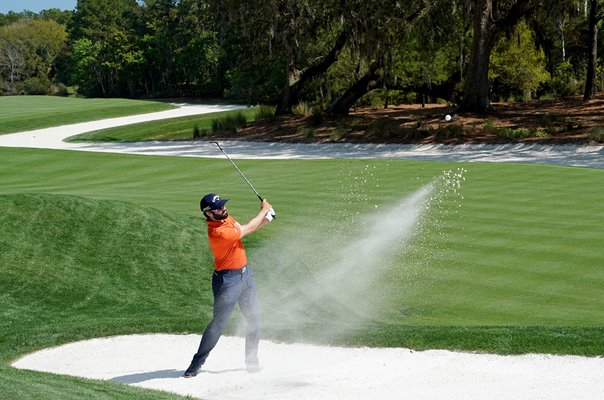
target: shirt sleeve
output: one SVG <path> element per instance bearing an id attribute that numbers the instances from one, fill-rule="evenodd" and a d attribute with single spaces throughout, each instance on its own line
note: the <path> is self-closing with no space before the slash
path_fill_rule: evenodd
<path id="1" fill-rule="evenodd" d="M 237 226 L 224 226 L 226 227 L 221 227 L 215 230 L 215 235 L 223 241 L 227 242 L 231 242 L 238 241 L 241 235 L 241 229 Z"/>

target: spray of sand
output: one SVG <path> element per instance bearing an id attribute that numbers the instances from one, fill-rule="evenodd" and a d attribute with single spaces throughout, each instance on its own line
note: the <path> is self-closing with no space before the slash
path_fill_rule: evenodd
<path id="1" fill-rule="evenodd" d="M 448 171 L 391 206 L 380 206 L 362 205 L 371 208 L 371 212 L 338 218 L 338 226 L 327 228 L 312 225 L 303 230 L 299 230 L 289 238 L 282 238 L 255 252 L 254 259 L 259 265 L 271 265 L 262 276 L 261 302 L 263 325 L 268 326 L 273 333 L 303 331 L 314 325 L 328 338 L 343 336 L 361 328 L 368 320 L 380 317 L 384 304 L 388 302 L 381 284 L 388 279 L 394 268 L 405 268 L 392 265 L 404 253 L 408 243 L 420 229 L 422 224 L 435 222 L 434 215 L 426 219 L 432 205 L 441 206 L 443 198 L 453 193 L 458 194 L 464 171 Z M 368 203 L 368 197 L 353 190 L 351 196 L 355 199 Z"/>

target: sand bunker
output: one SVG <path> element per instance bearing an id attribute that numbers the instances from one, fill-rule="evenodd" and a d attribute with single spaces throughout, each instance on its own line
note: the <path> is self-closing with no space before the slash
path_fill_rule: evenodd
<path id="1" fill-rule="evenodd" d="M 260 343 L 261 372 L 254 374 L 246 373 L 243 360 L 244 340 L 236 337 L 222 337 L 197 378 L 185 379 L 182 375 L 198 345 L 200 335 L 132 335 L 89 340 L 45 350 L 26 356 L 14 363 L 14 367 L 111 381 L 186 395 L 209 400 L 247 400 L 254 399 L 273 400 L 402 399 L 534 399 L 604 399 L 604 358 L 539 355 L 504 356 L 434 350 L 418 352 L 400 348 L 344 348 L 296 344 L 281 344 L 265 341 Z"/>

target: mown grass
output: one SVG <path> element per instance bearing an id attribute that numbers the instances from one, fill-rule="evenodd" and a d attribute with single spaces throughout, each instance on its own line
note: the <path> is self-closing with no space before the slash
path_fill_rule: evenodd
<path id="1" fill-rule="evenodd" d="M 90 99 L 44 96 L 2 96 L 0 100 L 0 134 L 25 131 L 101 119 L 160 111 L 174 108 L 174 106 L 164 103 L 148 101 L 120 99 Z"/>
<path id="2" fill-rule="evenodd" d="M 169 393 L 148 389 L 135 388 L 130 386 L 65 376 L 61 376 L 22 370 L 18 370 L 5 366 L 0 366 L 0 391 L 3 399 L 10 400 L 46 400 L 53 399 L 70 400 L 93 399 L 148 400 L 170 400 L 183 399 L 184 397 Z"/>
<path id="3" fill-rule="evenodd" d="M 93 141 L 98 142 L 117 142 L 159 140 L 189 140 L 201 138 L 217 131 L 224 133 L 234 133 L 240 121 L 252 121 L 257 118 L 258 107 L 250 107 L 244 109 L 211 113 L 188 117 L 183 117 L 147 122 L 88 132 L 70 137 L 66 141 L 77 142 Z"/>
<path id="4" fill-rule="evenodd" d="M 278 220 L 246 241 L 250 262 L 255 262 L 262 302 L 271 296 L 287 300 L 296 278 L 327 267 L 318 263 L 296 264 L 285 273 L 263 259 L 263 254 L 299 253 L 300 249 L 280 246 L 289 239 L 347 227 L 351 216 L 374 213 L 425 185 L 445 170 L 466 168 L 463 196 L 445 195 L 432 209 L 426 225 L 405 251 L 401 251 L 377 283 L 379 290 L 358 298 L 359 303 L 374 297 L 383 302 L 380 312 L 366 318 L 362 328 L 344 335 L 324 335 L 326 329 L 339 330 L 328 318 L 343 311 L 340 306 L 310 299 L 301 324 L 289 330 L 269 316 L 271 310 L 263 309 L 264 335 L 269 338 L 364 346 L 400 346 L 418 349 L 436 348 L 509 353 L 543 352 L 561 354 L 604 355 L 604 307 L 601 239 L 604 235 L 601 189 L 604 183 L 604 170 L 516 164 L 473 164 L 372 160 L 238 160 L 238 165 L 277 209 Z M 7 364 L 18 356 L 34 350 L 85 338 L 142 332 L 200 332 L 209 316 L 211 303 L 209 279 L 211 263 L 197 206 L 200 195 L 213 190 L 230 198 L 229 209 L 241 221 L 254 215 L 258 200 L 226 160 L 136 156 L 23 149 L 0 149 L 0 204 L 2 208 L 0 240 L 0 315 L 3 322 L 0 338 L 0 391 L 16 398 L 63 398 L 90 397 L 161 398 L 157 395 L 118 385 L 12 370 Z M 325 257 L 329 259 L 329 248 L 319 247 L 307 250 Z M 356 280 L 370 279 L 372 266 Z"/>

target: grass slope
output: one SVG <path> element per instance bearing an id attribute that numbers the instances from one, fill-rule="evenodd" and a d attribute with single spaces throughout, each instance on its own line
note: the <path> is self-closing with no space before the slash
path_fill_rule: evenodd
<path id="1" fill-rule="evenodd" d="M 57 341 L 70 341 L 77 338 L 102 336 L 122 330 L 140 332 L 161 330 L 178 331 L 192 329 L 197 326 L 182 316 L 198 314 L 200 304 L 209 301 L 207 292 L 200 290 L 206 277 L 200 274 L 200 267 L 211 268 L 207 250 L 202 245 L 203 229 L 196 219 L 164 213 L 154 209 L 138 207 L 128 203 L 90 200 L 72 196 L 29 194 L 25 195 L 5 195 L 0 197 L 2 233 L 0 242 L 2 271 L 0 285 L 5 288 L 0 309 L 5 326 L 0 339 L 2 360 L 7 361 L 22 352 L 46 346 L 50 337 Z M 15 343 L 21 348 L 15 353 Z"/>
<path id="2" fill-rule="evenodd" d="M 43 96 L 2 96 L 0 100 L 0 134 L 18 132 L 108 118 L 166 110 L 175 107 L 165 103 L 138 100 L 116 99 L 90 99 Z"/>
<path id="3" fill-rule="evenodd" d="M 209 293 L 201 288 L 208 286 L 211 267 L 206 249 L 200 243 L 203 239 L 202 227 L 195 218 L 174 215 L 121 202 L 91 200 L 72 196 L 29 194 L 0 196 L 2 232 L 0 236 L 0 287 L 4 288 L 0 300 L 0 318 L 3 322 L 0 338 L 0 359 L 4 364 L 22 354 L 43 348 L 86 338 L 137 332 L 183 332 L 199 330 L 211 312 Z M 87 383 L 83 380 L 12 370 L 3 365 L 0 369 L 0 390 L 4 398 L 94 398 L 103 393 L 110 398 L 166 398 L 151 391 L 142 391 L 104 383 Z"/>

